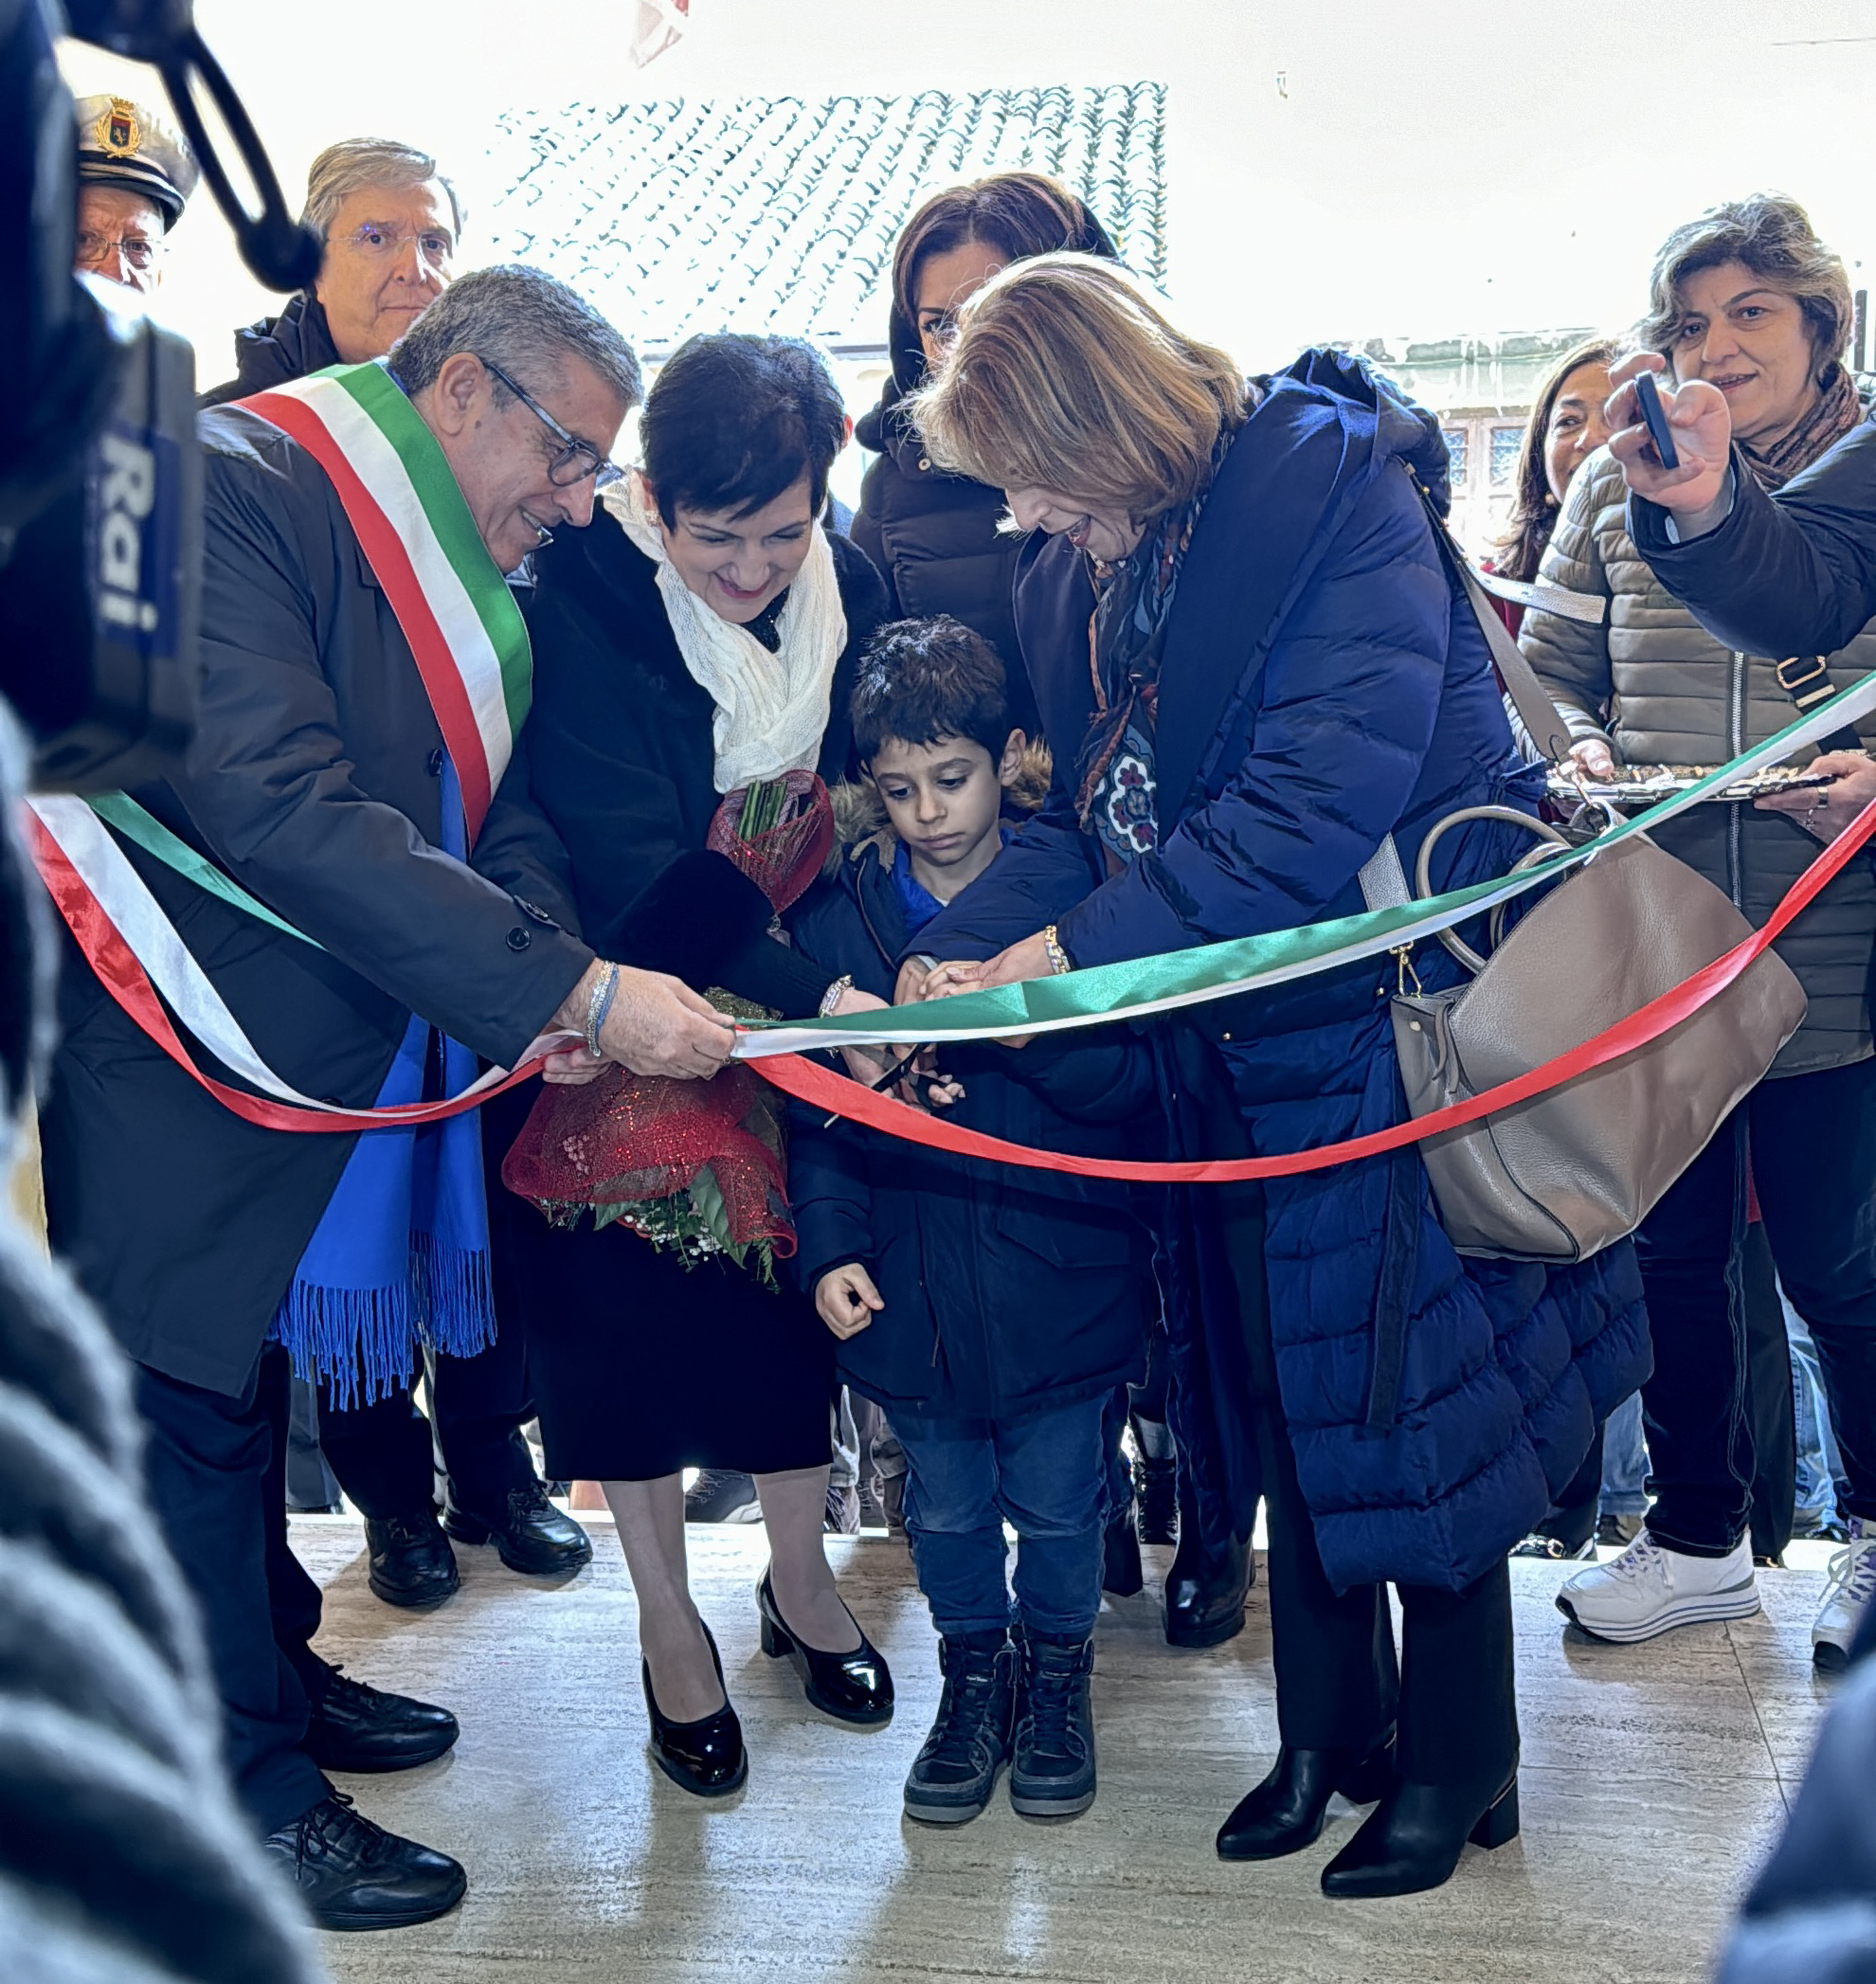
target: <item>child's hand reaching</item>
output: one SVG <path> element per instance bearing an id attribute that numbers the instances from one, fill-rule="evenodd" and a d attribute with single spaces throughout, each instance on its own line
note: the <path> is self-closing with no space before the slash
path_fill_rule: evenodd
<path id="1" fill-rule="evenodd" d="M 871 1325 L 874 1314 L 885 1306 L 865 1267 L 856 1262 L 831 1270 L 820 1279 L 814 1295 L 818 1314 L 836 1336 L 844 1342 Z"/>

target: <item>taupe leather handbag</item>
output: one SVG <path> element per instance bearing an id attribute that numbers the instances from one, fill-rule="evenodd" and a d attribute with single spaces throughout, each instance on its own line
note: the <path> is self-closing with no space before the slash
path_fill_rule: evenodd
<path id="1" fill-rule="evenodd" d="M 1632 1231 L 1708 1142 L 1729 1112 L 1763 1076 L 1805 1016 L 1806 997 L 1791 969 L 1770 950 L 1702 1010 L 1653 1043 L 1549 1092 L 1420 1145 L 1444 1227 L 1461 1254 L 1563 1264 L 1582 1260 Z M 1483 959 L 1448 931 L 1441 938 L 1475 976 L 1454 990 L 1397 997 L 1391 1015 L 1408 1108 L 1416 1118 L 1469 1098 L 1569 1051 L 1670 989 L 1744 939 L 1753 928 L 1720 890 L 1645 838 L 1635 837 L 1580 865 L 1550 889 Z M 1558 759 L 1569 749 L 1569 730 L 1484 596 L 1476 576 L 1435 515 L 1436 536 L 1476 615 L 1523 721 L 1546 755 Z M 1430 852 L 1447 829 L 1482 815 L 1512 820 L 1553 840 L 1565 837 L 1511 809 L 1470 808 L 1440 821 L 1421 845 L 1416 893 L 1431 894 Z"/>

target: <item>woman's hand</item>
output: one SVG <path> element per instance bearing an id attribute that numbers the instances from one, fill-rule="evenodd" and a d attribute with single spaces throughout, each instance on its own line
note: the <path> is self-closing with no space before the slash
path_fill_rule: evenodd
<path id="1" fill-rule="evenodd" d="M 1669 510 L 1684 539 L 1704 535 L 1723 521 L 1730 507 L 1729 473 L 1731 440 L 1730 413 L 1723 394 L 1707 381 L 1690 380 L 1677 389 L 1663 384 L 1658 388 L 1680 464 L 1671 470 L 1662 466 L 1644 424 L 1632 380 L 1644 370 L 1666 376 L 1666 361 L 1654 353 L 1635 353 L 1611 370 L 1612 393 L 1606 404 L 1611 453 L 1621 462 L 1630 490 Z"/>
<path id="2" fill-rule="evenodd" d="M 1755 809 L 1787 814 L 1821 841 L 1828 843 L 1843 832 L 1876 796 L 1876 762 L 1864 752 L 1835 751 L 1820 754 L 1809 768 L 1812 775 L 1831 777 L 1832 783 L 1829 786 L 1769 795 L 1755 802 Z"/>
<path id="3" fill-rule="evenodd" d="M 897 1051 L 888 1046 L 857 1046 L 840 1048 L 841 1056 L 852 1078 L 868 1086 L 874 1086 L 897 1055 Z M 890 1010 L 887 1002 L 876 996 L 847 984 L 826 1017 Z"/>
<path id="4" fill-rule="evenodd" d="M 1053 975 L 1053 966 L 1043 933 L 1038 932 L 1017 943 L 986 962 L 975 964 L 959 961 L 937 965 L 925 980 L 918 997 L 930 1000 Z"/>
<path id="5" fill-rule="evenodd" d="M 1580 740 L 1571 747 L 1570 760 L 1592 779 L 1607 781 L 1614 777 L 1614 761 L 1609 746 L 1602 738 L 1592 737 Z"/>
<path id="6" fill-rule="evenodd" d="M 544 1081 L 556 1085 L 584 1086 L 595 1079 L 609 1064 L 604 1055 L 595 1056 L 589 1054 L 584 1043 L 549 1054 L 545 1059 L 542 1072 Z"/>
<path id="7" fill-rule="evenodd" d="M 875 1313 L 885 1307 L 866 1268 L 856 1261 L 830 1271 L 821 1276 L 815 1290 L 815 1306 L 827 1327 L 843 1342 L 869 1326 Z"/>

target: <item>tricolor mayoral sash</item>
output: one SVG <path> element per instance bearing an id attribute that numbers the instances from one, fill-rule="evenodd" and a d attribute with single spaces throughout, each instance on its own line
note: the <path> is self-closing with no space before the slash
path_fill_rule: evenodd
<path id="1" fill-rule="evenodd" d="M 531 703 L 532 660 L 526 628 L 505 580 L 489 556 L 442 448 L 382 363 L 334 367 L 239 403 L 291 436 L 328 476 L 410 648 L 445 743 L 470 844 L 480 829 Z M 297 937 L 298 932 L 121 794 L 91 802 L 58 796 L 30 801 L 33 856 L 57 907 L 98 977 L 138 1027 L 208 1091 L 247 1120 L 283 1130 L 341 1132 L 424 1123 L 473 1106 L 505 1081 L 499 1073 L 483 1076 L 449 1099 L 345 1109 L 303 1094 L 265 1064 L 104 821 L 187 878 Z M 171 1016 L 222 1063 L 261 1095 L 205 1074 L 180 1038 Z"/>

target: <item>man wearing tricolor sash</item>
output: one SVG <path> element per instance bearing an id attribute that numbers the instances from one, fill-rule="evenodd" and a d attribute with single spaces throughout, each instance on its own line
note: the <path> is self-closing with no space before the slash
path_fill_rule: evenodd
<path id="1" fill-rule="evenodd" d="M 200 726 L 185 765 L 167 784 L 96 803 L 39 802 L 32 829 L 41 867 L 70 933 L 56 1076 L 43 1117 L 49 1232 L 134 1358 L 153 1496 L 201 1604 L 222 1693 L 227 1759 L 251 1817 L 323 1926 L 370 1929 L 426 1920 L 455 1904 L 465 1880 L 454 1860 L 380 1831 L 333 1796 L 320 1767 L 383 1771 L 428 1760 L 456 1739 L 448 1712 L 363 1687 L 311 1653 L 319 1594 L 287 1549 L 281 1483 L 289 1367 L 364 1391 L 408 1380 L 422 1345 L 471 1352 L 492 1329 L 486 1211 L 474 1102 L 506 1070 L 545 1052 L 550 1079 L 586 1080 L 611 1059 L 640 1073 L 704 1078 L 726 1059 L 731 1037 L 710 1006 L 673 979 L 603 964 L 575 934 L 563 850 L 530 796 L 524 728 L 532 686 L 527 636 L 502 577 L 558 527 L 585 525 L 640 376 L 625 342 L 570 290 L 533 271 L 495 268 L 461 279 L 382 364 L 340 368 L 202 416 L 207 507 Z"/>

